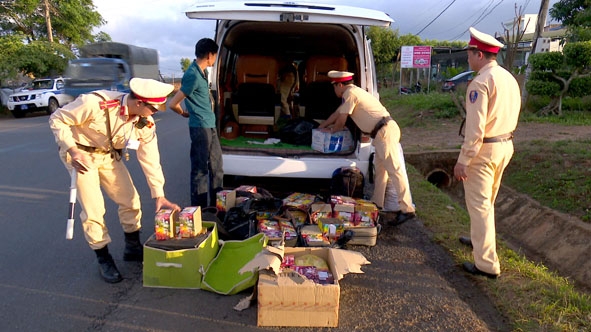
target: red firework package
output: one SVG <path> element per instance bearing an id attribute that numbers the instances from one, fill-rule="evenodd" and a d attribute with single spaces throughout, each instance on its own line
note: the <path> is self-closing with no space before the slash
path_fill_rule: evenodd
<path id="1" fill-rule="evenodd" d="M 174 238 L 175 226 L 177 222 L 177 212 L 171 209 L 162 209 L 157 212 L 155 219 L 155 236 L 157 240 L 165 240 L 169 239 Z"/>

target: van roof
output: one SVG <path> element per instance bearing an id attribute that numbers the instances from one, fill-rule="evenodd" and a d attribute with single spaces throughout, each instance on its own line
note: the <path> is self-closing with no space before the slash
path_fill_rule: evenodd
<path id="1" fill-rule="evenodd" d="M 292 1 L 288 2 L 266 1 L 222 1 L 220 2 L 211 2 L 199 3 L 186 10 L 186 16 L 193 19 L 238 20 L 280 22 L 323 23 L 383 26 L 389 26 L 394 21 L 385 13 L 380 11 L 356 7 L 340 5 L 329 5 L 314 3 Z"/>

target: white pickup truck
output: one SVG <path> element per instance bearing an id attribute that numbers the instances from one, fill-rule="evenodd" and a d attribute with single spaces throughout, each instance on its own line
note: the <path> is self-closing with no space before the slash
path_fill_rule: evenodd
<path id="1" fill-rule="evenodd" d="M 64 93 L 65 82 L 62 77 L 57 78 L 35 79 L 31 84 L 20 91 L 9 96 L 7 106 L 15 118 L 22 118 L 29 112 L 34 112 L 43 110 L 50 114 L 54 112 L 57 108 L 66 104 L 72 101 L 73 97 Z"/>

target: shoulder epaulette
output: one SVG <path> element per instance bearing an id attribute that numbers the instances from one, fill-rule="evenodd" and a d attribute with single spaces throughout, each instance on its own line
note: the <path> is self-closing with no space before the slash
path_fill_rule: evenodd
<path id="1" fill-rule="evenodd" d="M 111 100 L 107 100 L 107 98 L 105 94 L 99 91 L 95 91 L 91 92 L 103 100 L 99 102 L 99 106 L 101 110 L 109 109 L 111 108 L 120 106 L 120 100 L 116 99 Z"/>
<path id="2" fill-rule="evenodd" d="M 120 106 L 120 100 L 116 99 L 112 100 L 100 101 L 99 104 L 100 109 L 103 110 L 112 108 Z"/>

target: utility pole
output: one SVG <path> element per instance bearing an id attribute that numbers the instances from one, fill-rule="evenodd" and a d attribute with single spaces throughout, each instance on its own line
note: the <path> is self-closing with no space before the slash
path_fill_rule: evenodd
<path id="1" fill-rule="evenodd" d="M 44 13 L 46 22 L 46 26 L 48 34 L 48 39 L 50 43 L 53 43 L 53 39 L 51 22 L 50 17 L 50 11 L 49 0 L 44 0 Z"/>
<path id="2" fill-rule="evenodd" d="M 533 38 L 531 51 L 530 56 L 535 53 L 537 42 L 541 35 L 544 29 L 547 17 L 549 6 L 549 0 L 541 0 L 536 27 Z M 528 61 L 526 69 L 525 76 L 523 83 L 522 92 L 522 109 L 527 101 L 528 97 L 528 93 L 525 87 L 531 73 L 531 68 Z"/>

